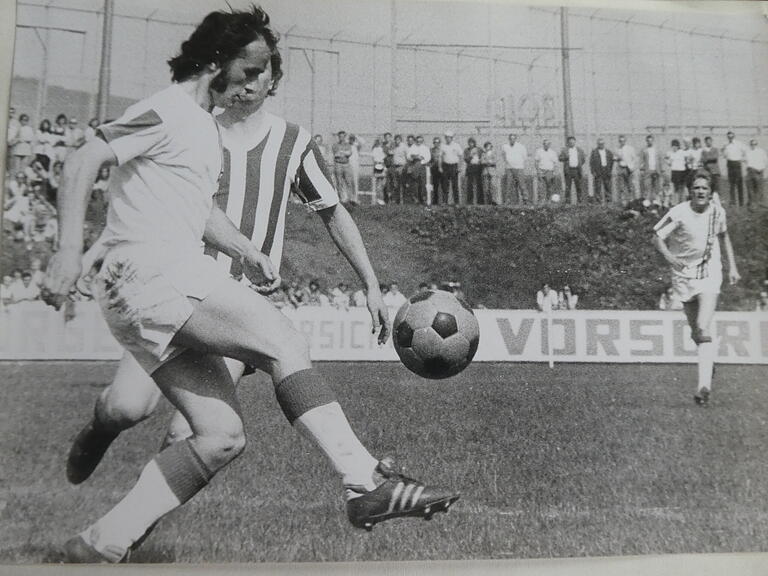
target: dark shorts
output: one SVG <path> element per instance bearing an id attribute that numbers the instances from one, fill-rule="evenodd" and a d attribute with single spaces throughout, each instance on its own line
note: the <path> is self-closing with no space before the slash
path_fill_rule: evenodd
<path id="1" fill-rule="evenodd" d="M 671 180 L 674 185 L 685 185 L 687 180 L 687 171 L 673 170 L 671 173 Z"/>

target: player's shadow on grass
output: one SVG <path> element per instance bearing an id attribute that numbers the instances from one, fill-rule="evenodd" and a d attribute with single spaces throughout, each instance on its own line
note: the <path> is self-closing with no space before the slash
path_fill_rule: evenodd
<path id="1" fill-rule="evenodd" d="M 177 558 L 173 549 L 150 544 L 144 544 L 137 550 L 131 553 L 127 560 L 128 564 L 152 564 L 175 563 Z"/>

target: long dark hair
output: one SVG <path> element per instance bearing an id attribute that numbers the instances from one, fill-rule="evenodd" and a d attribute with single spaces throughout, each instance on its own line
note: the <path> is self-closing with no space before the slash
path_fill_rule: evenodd
<path id="1" fill-rule="evenodd" d="M 279 34 L 270 27 L 270 19 L 267 13 L 260 7 L 252 5 L 250 11 L 232 10 L 231 12 L 217 11 L 209 13 L 186 41 L 182 44 L 180 53 L 168 61 L 174 81 L 181 82 L 201 73 L 208 64 L 215 64 L 226 70 L 227 64 L 237 57 L 245 46 L 258 39 L 263 39 L 271 51 L 272 87 L 268 94 L 273 95 L 282 74 L 281 64 L 282 59 L 277 48 Z"/>

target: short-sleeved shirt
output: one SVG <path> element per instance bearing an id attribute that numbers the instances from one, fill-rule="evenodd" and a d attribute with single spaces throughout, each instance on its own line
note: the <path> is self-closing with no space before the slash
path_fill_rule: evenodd
<path id="1" fill-rule="evenodd" d="M 686 167 L 687 152 L 681 149 L 676 150 L 678 151 L 669 151 L 668 156 L 670 167 L 672 171 L 685 171 Z"/>
<path id="2" fill-rule="evenodd" d="M 554 170 L 559 161 L 558 154 L 551 148 L 547 149 L 541 148 L 535 152 L 535 159 L 540 170 Z"/>
<path id="3" fill-rule="evenodd" d="M 502 150 L 507 167 L 511 169 L 524 169 L 527 156 L 527 151 L 525 146 L 519 142 L 516 141 L 513 145 L 506 143 L 502 146 Z"/>
<path id="4" fill-rule="evenodd" d="M 456 165 L 458 164 L 463 155 L 463 151 L 460 145 L 457 142 L 453 141 L 449 144 L 443 143 L 441 145 L 442 163 Z"/>
<path id="5" fill-rule="evenodd" d="M 214 118 L 178 85 L 174 84 L 127 109 L 119 119 L 98 128 L 97 135 L 109 145 L 117 158 L 117 166 L 111 171 L 110 188 L 111 198 L 105 230 L 88 256 L 95 260 L 111 246 L 128 243 L 146 246 L 160 262 L 199 252 L 199 247 L 212 206 L 213 198 L 221 172 L 222 158 L 220 135 Z"/>
<path id="6" fill-rule="evenodd" d="M 307 130 L 266 112 L 263 120 L 257 128 L 246 134 L 222 127 L 223 155 L 222 177 L 214 200 L 241 232 L 253 242 L 261 252 L 269 257 L 277 271 L 280 266 L 284 244 L 285 222 L 288 200 L 292 190 L 309 211 L 318 211 L 339 204 L 338 195 L 332 183 L 332 177 L 321 151 Z M 241 264 L 208 246 L 204 251 L 213 257 L 235 277 L 242 276 Z"/>
<path id="7" fill-rule="evenodd" d="M 718 235 L 727 232 L 726 214 L 722 206 L 713 202 L 701 213 L 694 211 L 689 201 L 677 205 L 670 209 L 654 227 L 656 234 L 666 242 L 671 253 L 686 263 L 686 267 L 681 271 L 674 270 L 674 274 L 688 278 L 703 279 L 722 270 L 722 265 Z"/>

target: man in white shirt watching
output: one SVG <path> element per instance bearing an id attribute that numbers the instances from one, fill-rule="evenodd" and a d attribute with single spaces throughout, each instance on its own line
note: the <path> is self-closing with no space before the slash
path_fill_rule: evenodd
<path id="1" fill-rule="evenodd" d="M 764 178 L 766 166 L 768 165 L 768 156 L 765 150 L 758 146 L 758 141 L 754 138 L 750 140 L 750 147 L 746 152 L 746 156 L 747 174 L 746 181 L 748 193 L 747 203 L 748 207 L 758 206 L 762 203 Z"/>
<path id="2" fill-rule="evenodd" d="M 516 134 L 510 134 L 508 138 L 510 140 L 502 146 L 502 150 L 506 164 L 505 177 L 505 183 L 503 199 L 504 203 L 508 204 L 513 203 L 526 203 L 528 200 L 525 188 L 524 173 L 527 154 L 526 146 L 517 141 Z"/>
<path id="3" fill-rule="evenodd" d="M 726 162 L 729 185 L 729 194 L 730 204 L 736 206 L 743 206 L 744 202 L 744 188 L 742 170 L 742 164 L 745 158 L 746 150 L 743 144 L 739 141 L 735 139 L 735 134 L 731 131 L 727 132 L 728 143 L 722 149 Z"/>
<path id="4" fill-rule="evenodd" d="M 617 155 L 619 170 L 620 196 L 620 201 L 630 201 L 634 199 L 634 189 L 633 176 L 637 166 L 637 156 L 634 147 L 627 143 L 625 135 L 620 135 L 618 139 L 619 147 L 617 151 Z"/>
<path id="5" fill-rule="evenodd" d="M 559 162 L 558 155 L 554 150 L 550 148 L 550 140 L 544 139 L 542 143 L 542 147 L 536 150 L 534 160 L 540 187 L 547 200 L 550 200 L 555 192 L 555 184 L 556 178 L 555 173 L 555 169 Z"/>

